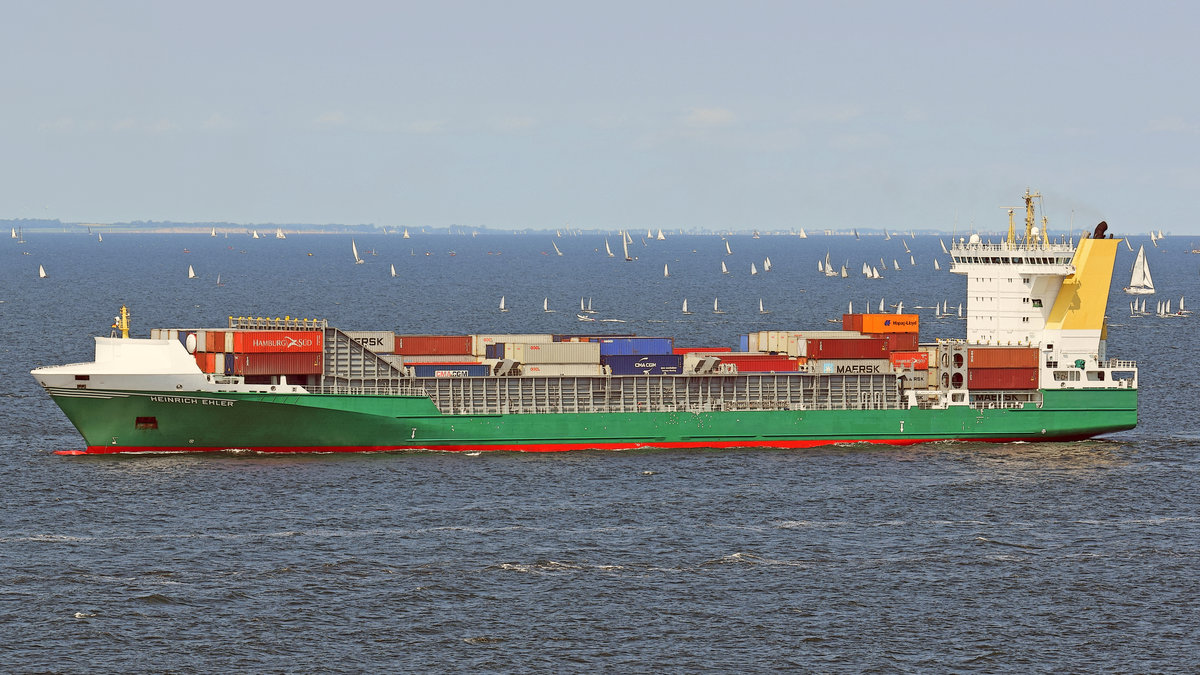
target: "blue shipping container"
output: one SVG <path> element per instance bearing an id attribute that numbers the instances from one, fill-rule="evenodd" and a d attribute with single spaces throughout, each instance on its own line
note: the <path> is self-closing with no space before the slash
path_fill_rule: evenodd
<path id="1" fill-rule="evenodd" d="M 485 358 L 492 359 L 504 359 L 505 350 L 504 343 L 494 343 L 492 344 L 485 345 Z"/>
<path id="2" fill-rule="evenodd" d="M 416 377 L 436 377 L 440 378 L 459 377 L 471 377 L 486 376 L 491 374 L 491 367 L 486 364 L 472 364 L 464 363 L 462 364 L 410 364 L 414 369 Z"/>
<path id="3" fill-rule="evenodd" d="M 744 334 L 739 336 L 739 352 L 749 352 L 749 338 L 748 334 Z"/>
<path id="4" fill-rule="evenodd" d="M 620 355 L 658 355 L 671 354 L 673 349 L 673 338 L 631 337 L 599 339 L 601 356 Z"/>
<path id="5" fill-rule="evenodd" d="M 601 363 L 609 367 L 612 375 L 634 375 L 639 374 L 662 375 L 672 375 L 683 374 L 683 355 L 665 354 L 663 355 L 617 355 L 601 356 Z"/>
<path id="6" fill-rule="evenodd" d="M 234 355 L 231 353 L 226 353 L 224 356 L 224 375 L 234 375 Z"/>

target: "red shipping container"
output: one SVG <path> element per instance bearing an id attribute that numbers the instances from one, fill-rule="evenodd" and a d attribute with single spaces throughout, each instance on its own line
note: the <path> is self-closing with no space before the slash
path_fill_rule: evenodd
<path id="1" fill-rule="evenodd" d="M 889 351 L 916 351 L 919 346 L 918 333 L 904 333 L 878 334 L 877 337 L 886 337 L 889 341 Z"/>
<path id="2" fill-rule="evenodd" d="M 968 368 L 1039 368 L 1039 353 L 1037 348 L 1029 347 L 973 347 L 968 349 Z"/>
<path id="3" fill-rule="evenodd" d="M 205 371 L 204 354 L 200 352 L 195 352 L 193 356 L 198 368 L 203 372 L 212 372 L 210 371 Z"/>
<path id="4" fill-rule="evenodd" d="M 261 353 L 257 354 L 234 354 L 234 366 L 233 370 L 235 375 L 315 375 L 321 373 L 323 356 L 319 353 Z"/>
<path id="5" fill-rule="evenodd" d="M 824 339 L 808 339 L 806 346 L 806 356 L 811 359 L 873 359 L 886 358 L 889 351 L 889 338 L 874 337 L 872 338 Z"/>
<path id="6" fill-rule="evenodd" d="M 216 373 L 216 367 L 215 362 L 216 354 L 210 352 L 204 354 L 204 361 L 202 369 L 205 373 Z"/>
<path id="7" fill-rule="evenodd" d="M 969 368 L 966 388 L 978 390 L 984 389 L 1003 390 L 1025 390 L 1038 388 L 1039 369 L 1035 368 Z"/>
<path id="8" fill-rule="evenodd" d="M 280 353 L 321 353 L 323 349 L 323 331 L 239 331 L 234 333 L 234 352 L 241 354 Z"/>
<path id="9" fill-rule="evenodd" d="M 224 351 L 224 331 L 213 331 L 211 330 L 206 332 L 206 339 L 204 347 L 204 351 L 211 352 L 220 352 Z"/>
<path id="10" fill-rule="evenodd" d="M 862 332 L 863 322 L 863 314 L 843 314 L 842 326 L 844 330 L 849 331 Z"/>
<path id="11" fill-rule="evenodd" d="M 672 353 L 678 355 L 682 354 L 697 353 L 728 353 L 732 352 L 732 348 L 728 347 L 711 348 L 697 347 L 675 347 Z"/>
<path id="12" fill-rule="evenodd" d="M 736 366 L 739 373 L 750 372 L 794 372 L 806 363 L 806 359 L 769 354 L 756 354 L 730 353 L 719 357 L 721 364 L 732 364 Z"/>
<path id="13" fill-rule="evenodd" d="M 400 355 L 460 355 L 472 353 L 472 336 L 396 335 L 394 353 Z"/>
<path id="14" fill-rule="evenodd" d="M 929 353 L 925 351 L 908 351 L 902 352 L 896 351 L 889 354 L 890 363 L 894 366 L 916 370 L 928 370 L 929 362 Z"/>

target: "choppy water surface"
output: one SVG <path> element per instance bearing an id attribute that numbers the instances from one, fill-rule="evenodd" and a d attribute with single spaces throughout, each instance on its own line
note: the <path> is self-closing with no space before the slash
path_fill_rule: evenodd
<path id="1" fill-rule="evenodd" d="M 959 304 L 963 279 L 931 269 L 937 238 L 910 240 L 918 266 L 910 266 L 896 239 L 734 237 L 729 257 L 716 237 L 680 237 L 635 248 L 637 263 L 606 259 L 601 237 L 557 239 L 564 256 L 554 256 L 548 237 L 356 237 L 368 264 L 352 265 L 348 237 L 294 235 L 285 241 L 112 234 L 101 244 L 83 236 L 43 235 L 22 246 L 0 241 L 0 415 L 5 494 L 0 506 L 0 667 L 13 672 L 395 670 L 695 672 L 748 670 L 1175 671 L 1200 668 L 1198 519 L 1195 319 L 1129 319 L 1121 286 L 1134 254 L 1122 249 L 1110 311 L 1110 355 L 1138 359 L 1142 369 L 1141 425 L 1131 432 L 1082 443 L 823 448 L 801 451 L 717 451 L 259 456 L 60 457 L 53 450 L 81 447 L 81 439 L 27 373 L 35 365 L 90 359 L 91 335 L 103 333 L 120 303 L 130 303 L 138 335 L 152 327 L 220 325 L 228 314 L 321 316 L 344 328 L 439 332 L 580 330 L 572 310 L 582 295 L 631 333 L 675 335 L 681 344 L 732 344 L 744 330 L 822 324 L 854 303 Z M 1168 239 L 1150 257 L 1163 296 L 1196 295 L 1199 262 L 1187 243 Z M 828 249 L 854 271 L 865 260 L 903 258 L 902 270 L 881 281 L 823 279 L 815 267 Z M 963 336 L 963 324 L 922 311 L 922 338 Z M 696 310 L 719 298 L 726 315 L 678 313 L 684 296 Z M 775 265 L 770 274 L 748 275 L 767 255 Z M 37 281 L 36 265 L 44 264 L 52 278 Z M 540 312 L 544 296 L 559 313 Z M 501 294 L 513 311 L 495 311 Z M 203 279 L 185 280 L 188 263 Z M 760 296 L 773 315 L 756 313 Z"/>

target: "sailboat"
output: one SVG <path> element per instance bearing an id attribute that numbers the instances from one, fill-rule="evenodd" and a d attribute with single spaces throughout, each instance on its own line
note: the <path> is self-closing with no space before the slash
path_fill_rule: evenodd
<path id="1" fill-rule="evenodd" d="M 908 246 L 906 242 L 902 239 L 902 244 L 904 248 L 906 253 L 911 253 L 911 251 Z"/>
<path id="2" fill-rule="evenodd" d="M 39 264 L 38 273 L 39 278 L 47 278 L 48 276 L 43 266 Z"/>
<path id="3" fill-rule="evenodd" d="M 848 278 L 848 272 L 846 266 L 843 264 L 840 271 L 840 277 L 843 278 Z"/>
<path id="4" fill-rule="evenodd" d="M 725 312 L 718 309 L 718 299 L 714 297 L 713 312 L 715 314 L 724 314 Z"/>
<path id="5" fill-rule="evenodd" d="M 944 243 L 945 242 L 940 239 L 938 239 L 944 254 L 949 254 L 949 252 L 946 247 Z"/>
<path id="6" fill-rule="evenodd" d="M 1124 293 L 1135 295 L 1147 295 L 1155 293 L 1155 289 L 1147 261 L 1145 255 L 1144 246 L 1139 246 L 1138 254 L 1131 271 L 1131 277 L 1130 284 L 1124 288 Z"/>
<path id="7" fill-rule="evenodd" d="M 552 313 L 556 311 L 556 310 L 549 309 L 548 304 L 548 297 L 544 298 L 543 307 L 543 312 L 548 313 Z"/>
<path id="8" fill-rule="evenodd" d="M 824 272 L 825 276 L 830 277 L 834 277 L 838 276 L 838 272 L 832 266 L 830 259 L 830 255 L 828 252 L 824 261 Z"/>
<path id="9" fill-rule="evenodd" d="M 884 298 L 881 298 L 881 299 L 878 306 L 878 313 L 884 313 L 885 309 L 885 302 Z"/>
<path id="10" fill-rule="evenodd" d="M 896 309 L 895 313 L 898 314 L 902 314 L 903 312 L 904 304 L 902 300 L 896 307 Z"/>
<path id="11" fill-rule="evenodd" d="M 871 268 L 868 264 L 864 262 L 862 268 L 862 273 L 865 277 L 870 278 L 872 273 L 870 272 Z"/>
<path id="12" fill-rule="evenodd" d="M 352 238 L 352 251 L 354 258 L 356 264 L 363 264 L 364 260 L 360 258 L 355 242 Z"/>
<path id="13" fill-rule="evenodd" d="M 884 233 L 885 237 L 885 241 L 891 239 L 891 237 L 887 229 L 885 227 Z"/>
<path id="14" fill-rule="evenodd" d="M 188 277 L 189 279 L 193 279 L 198 278 L 196 274 L 192 265 L 189 265 L 188 270 Z"/>
<path id="15" fill-rule="evenodd" d="M 212 227 L 210 233 L 210 237 L 216 237 L 216 234 L 215 227 Z"/>
<path id="16" fill-rule="evenodd" d="M 940 265 L 937 259 L 935 259 L 934 262 L 934 269 L 937 270 L 941 270 Z"/>
<path id="17" fill-rule="evenodd" d="M 658 231 L 657 235 L 656 240 L 661 241 L 665 241 L 665 237 L 663 232 L 661 228 Z"/>
<path id="18" fill-rule="evenodd" d="M 611 249 L 608 241 L 606 237 L 605 242 L 605 246 L 606 252 L 608 257 L 615 257 Z"/>
<path id="19" fill-rule="evenodd" d="M 503 312 L 507 312 L 508 310 L 506 307 L 505 298 L 506 297 L 502 296 L 499 303 L 499 311 Z"/>
<path id="20" fill-rule="evenodd" d="M 895 271 L 900 271 L 901 269 L 900 265 L 896 259 L 894 259 L 893 262 L 893 267 Z"/>
<path id="21" fill-rule="evenodd" d="M 628 251 L 628 245 L 629 241 L 627 235 L 623 240 L 623 246 L 624 258 L 626 262 L 630 262 L 634 259 L 630 255 Z"/>
<path id="22" fill-rule="evenodd" d="M 258 239 L 260 238 L 258 233 L 257 230 L 253 230 L 252 233 L 252 238 L 254 239 Z"/>
<path id="23" fill-rule="evenodd" d="M 873 267 L 872 266 L 869 278 L 874 279 L 881 279 L 882 277 L 880 273 L 877 268 Z"/>
<path id="24" fill-rule="evenodd" d="M 409 239 L 410 237 L 409 231 L 405 227 L 402 237 L 404 239 Z"/>
<path id="25" fill-rule="evenodd" d="M 686 298 L 684 298 L 682 306 L 682 313 L 685 315 L 689 315 L 693 313 L 688 310 L 688 303 Z"/>
<path id="26" fill-rule="evenodd" d="M 915 260 L 914 256 L 910 255 L 910 266 L 915 266 Z"/>
<path id="27" fill-rule="evenodd" d="M 97 233 L 98 239 L 98 243 L 102 243 L 103 241 L 102 233 Z"/>
<path id="28" fill-rule="evenodd" d="M 754 263 L 752 261 L 751 265 L 750 274 L 753 275 L 757 275 L 758 271 Z"/>
<path id="29" fill-rule="evenodd" d="M 770 313 L 769 311 L 765 310 L 762 299 L 760 297 L 759 304 L 759 313 L 761 314 L 765 314 Z"/>
<path id="30" fill-rule="evenodd" d="M 221 282 L 221 276 L 219 273 L 216 279 L 216 284 L 217 286 L 221 286 L 225 285 Z"/>
<path id="31" fill-rule="evenodd" d="M 771 262 L 769 257 L 764 258 L 763 272 L 767 272 L 771 270 Z"/>
<path id="32" fill-rule="evenodd" d="M 819 258 L 818 260 L 817 267 L 819 272 L 824 272 L 823 262 Z"/>
<path id="33" fill-rule="evenodd" d="M 592 314 L 596 313 L 592 308 L 591 298 L 588 298 L 586 307 L 585 309 L 584 300 L 581 296 L 580 307 L 580 312 L 587 314 Z"/>
<path id="34" fill-rule="evenodd" d="M 286 236 L 283 231 L 282 228 L 277 228 L 275 235 L 276 240 L 277 239 L 286 239 Z"/>
<path id="35" fill-rule="evenodd" d="M 390 264 L 390 275 L 393 279 L 394 278 L 398 275 L 397 274 L 393 263 L 391 266 Z"/>
<path id="36" fill-rule="evenodd" d="M 558 248 L 555 242 L 552 241 L 552 245 L 555 251 L 557 256 L 561 256 L 564 254 Z"/>
<path id="37" fill-rule="evenodd" d="M 962 319 L 963 317 L 963 312 L 962 305 L 961 303 L 958 305 L 957 318 Z"/>
<path id="38" fill-rule="evenodd" d="M 807 235 L 804 229 L 805 228 L 801 228 L 798 237 L 804 239 L 802 238 L 807 238 Z"/>
<path id="39" fill-rule="evenodd" d="M 668 265 L 664 263 L 664 278 L 669 276 L 669 272 Z"/>
<path id="40" fill-rule="evenodd" d="M 725 240 L 725 246 L 727 254 L 727 255 L 731 255 L 732 254 L 728 240 Z"/>
<path id="41" fill-rule="evenodd" d="M 13 239 L 17 239 L 18 237 L 15 226 L 11 229 L 11 238 Z"/>
<path id="42" fill-rule="evenodd" d="M 722 260 L 721 263 L 721 268 L 722 274 L 729 274 L 726 263 Z"/>
<path id="43" fill-rule="evenodd" d="M 1132 247 L 1128 238 L 1123 239 L 1127 246 L 1128 250 L 1132 252 L 1133 251 Z"/>

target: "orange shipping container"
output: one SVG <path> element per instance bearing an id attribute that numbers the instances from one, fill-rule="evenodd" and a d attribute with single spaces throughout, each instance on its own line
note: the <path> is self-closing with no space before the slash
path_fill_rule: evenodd
<path id="1" fill-rule="evenodd" d="M 1038 385 L 1039 370 L 1035 368 L 970 368 L 968 372 L 967 389 L 1020 390 L 1036 389 Z"/>
<path id="2" fill-rule="evenodd" d="M 323 349 L 323 331 L 239 331 L 234 333 L 234 352 L 242 354 L 279 353 L 321 353 Z"/>
<path id="3" fill-rule="evenodd" d="M 238 375 L 314 375 L 322 373 L 322 353 L 252 353 L 250 354 L 235 354 L 234 359 L 233 374 Z"/>
<path id="4" fill-rule="evenodd" d="M 400 335 L 395 336 L 394 353 L 402 355 L 460 355 L 472 353 L 472 337 L 468 335 L 464 336 Z"/>
<path id="5" fill-rule="evenodd" d="M 1038 349 L 1033 347 L 973 347 L 968 349 L 968 359 L 967 364 L 969 368 L 1038 368 L 1039 364 Z"/>
<path id="6" fill-rule="evenodd" d="M 862 326 L 860 330 L 863 334 L 884 333 L 919 333 L 919 316 L 914 314 L 863 314 L 862 319 Z M 845 329 L 845 321 L 842 325 Z"/>
<path id="7" fill-rule="evenodd" d="M 929 364 L 929 353 L 924 351 L 912 351 L 900 352 L 893 352 L 889 355 L 890 363 L 894 366 L 916 370 L 928 370 Z"/>
<path id="8" fill-rule="evenodd" d="M 215 362 L 217 354 L 210 352 L 204 354 L 204 363 L 202 370 L 206 373 L 216 373 L 216 366 Z"/>
<path id="9" fill-rule="evenodd" d="M 224 351 L 225 341 L 225 331 L 210 331 L 206 332 L 206 343 L 204 347 L 204 351 L 211 352 L 220 352 Z"/>

